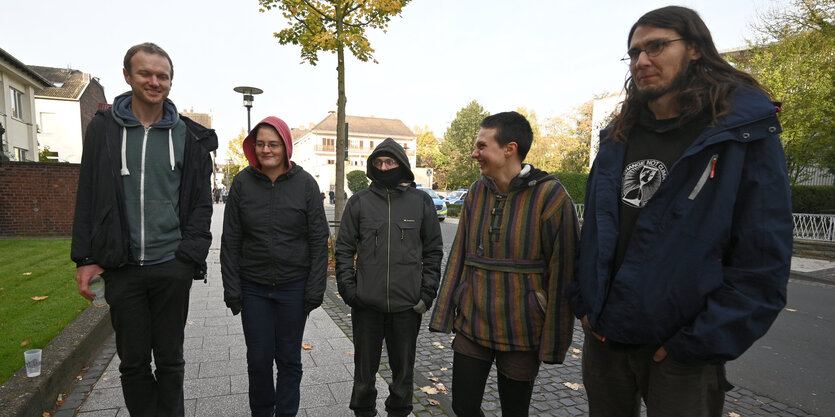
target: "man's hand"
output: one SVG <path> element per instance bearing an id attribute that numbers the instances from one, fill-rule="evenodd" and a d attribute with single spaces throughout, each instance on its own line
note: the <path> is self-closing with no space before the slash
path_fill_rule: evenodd
<path id="1" fill-rule="evenodd" d="M 95 293 L 89 290 L 89 283 L 92 278 L 104 272 L 103 268 L 96 264 L 89 265 L 85 265 L 77 268 L 75 279 L 77 282 L 79 294 L 85 298 L 91 301 L 95 298 Z"/>
<path id="2" fill-rule="evenodd" d="M 603 337 L 592 331 L 591 328 L 587 315 L 584 315 L 582 319 L 581 320 L 582 326 L 588 331 L 597 339 L 603 342 L 605 342 L 605 337 Z"/>
<path id="3" fill-rule="evenodd" d="M 653 357 L 653 361 L 655 362 L 659 362 L 663 361 L 666 357 L 667 356 L 667 352 L 663 346 L 662 345 L 655 353 Z"/>

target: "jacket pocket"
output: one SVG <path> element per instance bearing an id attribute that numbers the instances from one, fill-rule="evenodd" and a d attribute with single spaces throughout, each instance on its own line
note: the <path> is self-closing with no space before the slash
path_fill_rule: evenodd
<path id="1" fill-rule="evenodd" d="M 700 177 L 695 186 L 688 197 L 689 200 L 694 200 L 700 192 L 708 180 L 709 179 L 714 177 L 715 173 L 715 166 L 717 162 L 718 158 L 718 154 L 713 154 Z"/>
<path id="2" fill-rule="evenodd" d="M 93 258 L 99 266 L 106 269 L 119 267 L 123 263 L 124 251 L 122 240 L 122 228 L 117 215 L 111 204 L 101 211 L 101 218 L 97 219 L 93 226 L 91 242 L 91 253 Z"/>
<path id="3" fill-rule="evenodd" d="M 417 222 L 398 221 L 397 225 L 397 229 L 399 236 L 392 236 L 392 246 L 395 246 L 395 237 L 397 242 L 396 246 L 399 248 L 399 252 L 403 255 L 402 262 L 408 265 L 421 261 L 420 252 L 422 247 L 419 232 L 419 226 Z"/>

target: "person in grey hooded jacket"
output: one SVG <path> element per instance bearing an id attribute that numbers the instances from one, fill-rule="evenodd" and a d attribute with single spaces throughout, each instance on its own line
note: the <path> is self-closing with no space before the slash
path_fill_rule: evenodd
<path id="1" fill-rule="evenodd" d="M 423 313 L 431 306 L 437 291 L 443 252 L 440 226 L 432 199 L 428 194 L 415 188 L 409 161 L 402 146 L 388 137 L 375 148 L 367 160 L 367 175 L 372 181 L 369 188 L 358 192 L 349 199 L 342 217 L 335 253 L 338 289 L 345 302 L 352 307 L 352 318 L 355 352 L 354 382 L 350 405 L 356 416 L 374 416 L 376 399 L 375 382 L 381 356 L 381 343 L 385 341 L 393 376 L 386 408 L 389 416 L 407 416 L 412 410 L 413 372 L 417 337 Z"/>

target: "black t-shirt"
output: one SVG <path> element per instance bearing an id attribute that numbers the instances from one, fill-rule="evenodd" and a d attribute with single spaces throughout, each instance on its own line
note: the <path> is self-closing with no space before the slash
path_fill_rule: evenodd
<path id="1" fill-rule="evenodd" d="M 665 179 L 673 165 L 707 125 L 711 117 L 706 111 L 688 119 L 677 118 L 656 120 L 653 113 L 645 107 L 638 122 L 629 135 L 623 167 L 619 209 L 619 232 L 613 276 L 622 264 L 635 223 L 642 209 L 652 197 Z"/>

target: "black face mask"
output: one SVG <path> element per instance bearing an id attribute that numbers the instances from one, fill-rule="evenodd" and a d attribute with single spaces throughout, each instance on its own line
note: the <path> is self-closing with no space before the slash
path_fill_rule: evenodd
<path id="1" fill-rule="evenodd" d="M 373 170 L 373 178 L 378 182 L 388 188 L 393 188 L 397 186 L 402 178 L 401 167 L 384 171 L 377 168 L 371 165 L 370 169 Z"/>

